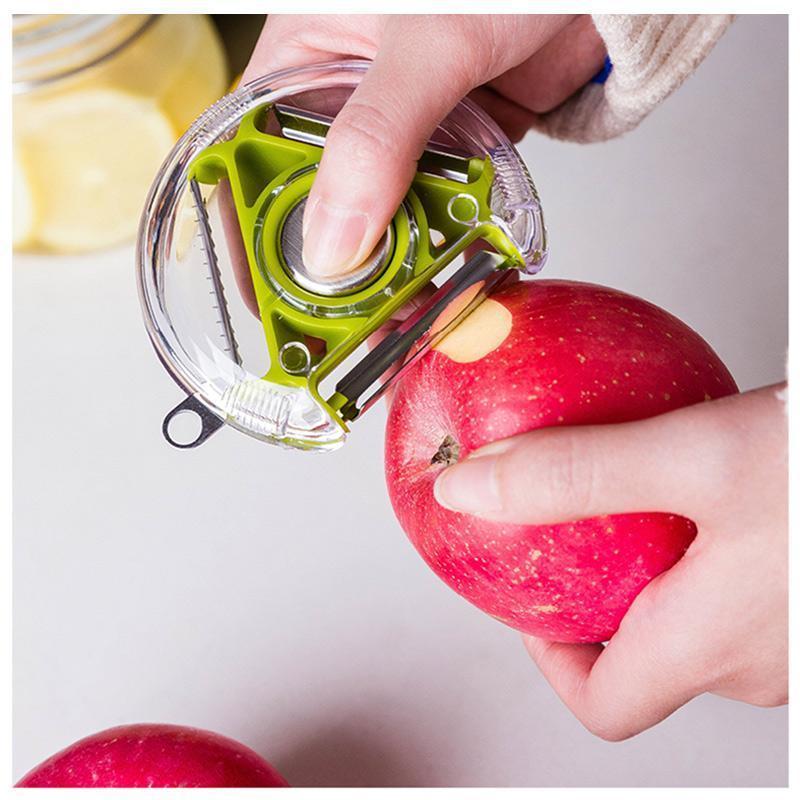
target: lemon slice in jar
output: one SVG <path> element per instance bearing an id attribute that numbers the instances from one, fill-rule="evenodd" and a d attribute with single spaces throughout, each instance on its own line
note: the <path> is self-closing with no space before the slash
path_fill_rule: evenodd
<path id="1" fill-rule="evenodd" d="M 12 156 L 12 242 L 14 248 L 26 246 L 29 242 L 34 229 L 35 215 L 33 200 L 27 176 L 23 166 L 17 157 Z"/>
<path id="2" fill-rule="evenodd" d="M 19 145 L 24 156 L 37 213 L 36 238 L 41 245 L 62 252 L 89 250 L 109 246 L 134 237 L 147 192 L 158 169 L 176 139 L 171 123 L 153 102 L 127 93 L 108 88 L 71 93 L 45 99 L 30 111 L 31 124 L 20 134 Z"/>

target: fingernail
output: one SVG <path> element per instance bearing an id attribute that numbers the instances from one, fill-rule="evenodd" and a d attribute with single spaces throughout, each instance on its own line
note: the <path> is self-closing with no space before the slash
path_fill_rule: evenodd
<path id="1" fill-rule="evenodd" d="M 342 273 L 355 266 L 355 262 L 363 243 L 366 234 L 368 218 L 367 214 L 319 200 L 306 214 L 309 218 L 307 222 L 303 246 L 303 260 L 308 271 L 318 276 L 328 276 Z"/>
<path id="2" fill-rule="evenodd" d="M 317 198 L 307 200 L 303 215 L 302 226 L 302 234 L 304 238 L 306 237 L 308 230 L 309 223 L 313 215 L 313 210 L 319 202 Z"/>
<path id="3" fill-rule="evenodd" d="M 502 506 L 497 477 L 497 458 L 491 455 L 471 456 L 445 470 L 439 475 L 434 485 L 434 496 L 439 504 L 450 510 L 468 513 L 488 513 L 500 511 Z"/>

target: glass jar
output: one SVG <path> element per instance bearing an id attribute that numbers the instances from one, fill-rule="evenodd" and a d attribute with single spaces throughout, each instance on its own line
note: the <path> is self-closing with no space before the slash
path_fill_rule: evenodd
<path id="1" fill-rule="evenodd" d="M 133 239 L 148 188 L 170 148 L 197 115 L 226 91 L 228 78 L 224 50 L 213 23 L 204 15 L 15 15 L 13 22 L 13 242 L 15 249 L 34 249 L 58 252 L 79 252 L 107 247 Z"/>

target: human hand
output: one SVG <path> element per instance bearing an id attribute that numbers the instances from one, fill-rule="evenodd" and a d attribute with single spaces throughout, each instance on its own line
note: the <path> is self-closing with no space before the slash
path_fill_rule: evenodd
<path id="1" fill-rule="evenodd" d="M 436 483 L 436 497 L 450 508 L 495 520 L 531 524 L 548 524 L 606 514 L 659 510 L 680 514 L 695 521 L 699 533 L 683 558 L 671 569 L 656 578 L 638 595 L 608 645 L 554 643 L 523 636 L 529 653 L 565 704 L 590 731 L 607 740 L 623 740 L 656 724 L 692 698 L 706 692 L 766 707 L 788 702 L 787 614 L 787 423 L 785 403 L 778 395 L 786 386 L 770 387 L 681 409 L 654 418 L 624 424 L 543 429 L 489 445 L 489 455 L 479 450 L 441 474 Z"/>
<path id="2" fill-rule="evenodd" d="M 552 110 L 591 79 L 601 68 L 607 53 L 588 15 L 270 15 L 242 79 L 246 82 L 279 69 L 351 57 L 371 58 L 375 61 L 336 118 L 327 135 L 325 151 L 305 210 L 303 259 L 309 271 L 324 277 L 349 271 L 365 259 L 384 232 L 413 179 L 418 159 L 437 125 L 457 103 L 470 91 L 515 141 L 524 135 L 534 114 Z"/>

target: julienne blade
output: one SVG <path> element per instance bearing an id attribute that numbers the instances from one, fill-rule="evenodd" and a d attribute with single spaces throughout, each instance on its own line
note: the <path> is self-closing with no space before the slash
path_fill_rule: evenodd
<path id="1" fill-rule="evenodd" d="M 219 312 L 218 323 L 222 329 L 220 335 L 225 343 L 225 349 L 239 366 L 242 363 L 226 300 L 206 206 L 197 180 L 192 178 L 189 183 L 194 203 L 198 216 L 199 234 L 202 246 L 205 253 L 209 275 L 212 286 L 212 294 L 216 300 L 215 310 Z"/>

